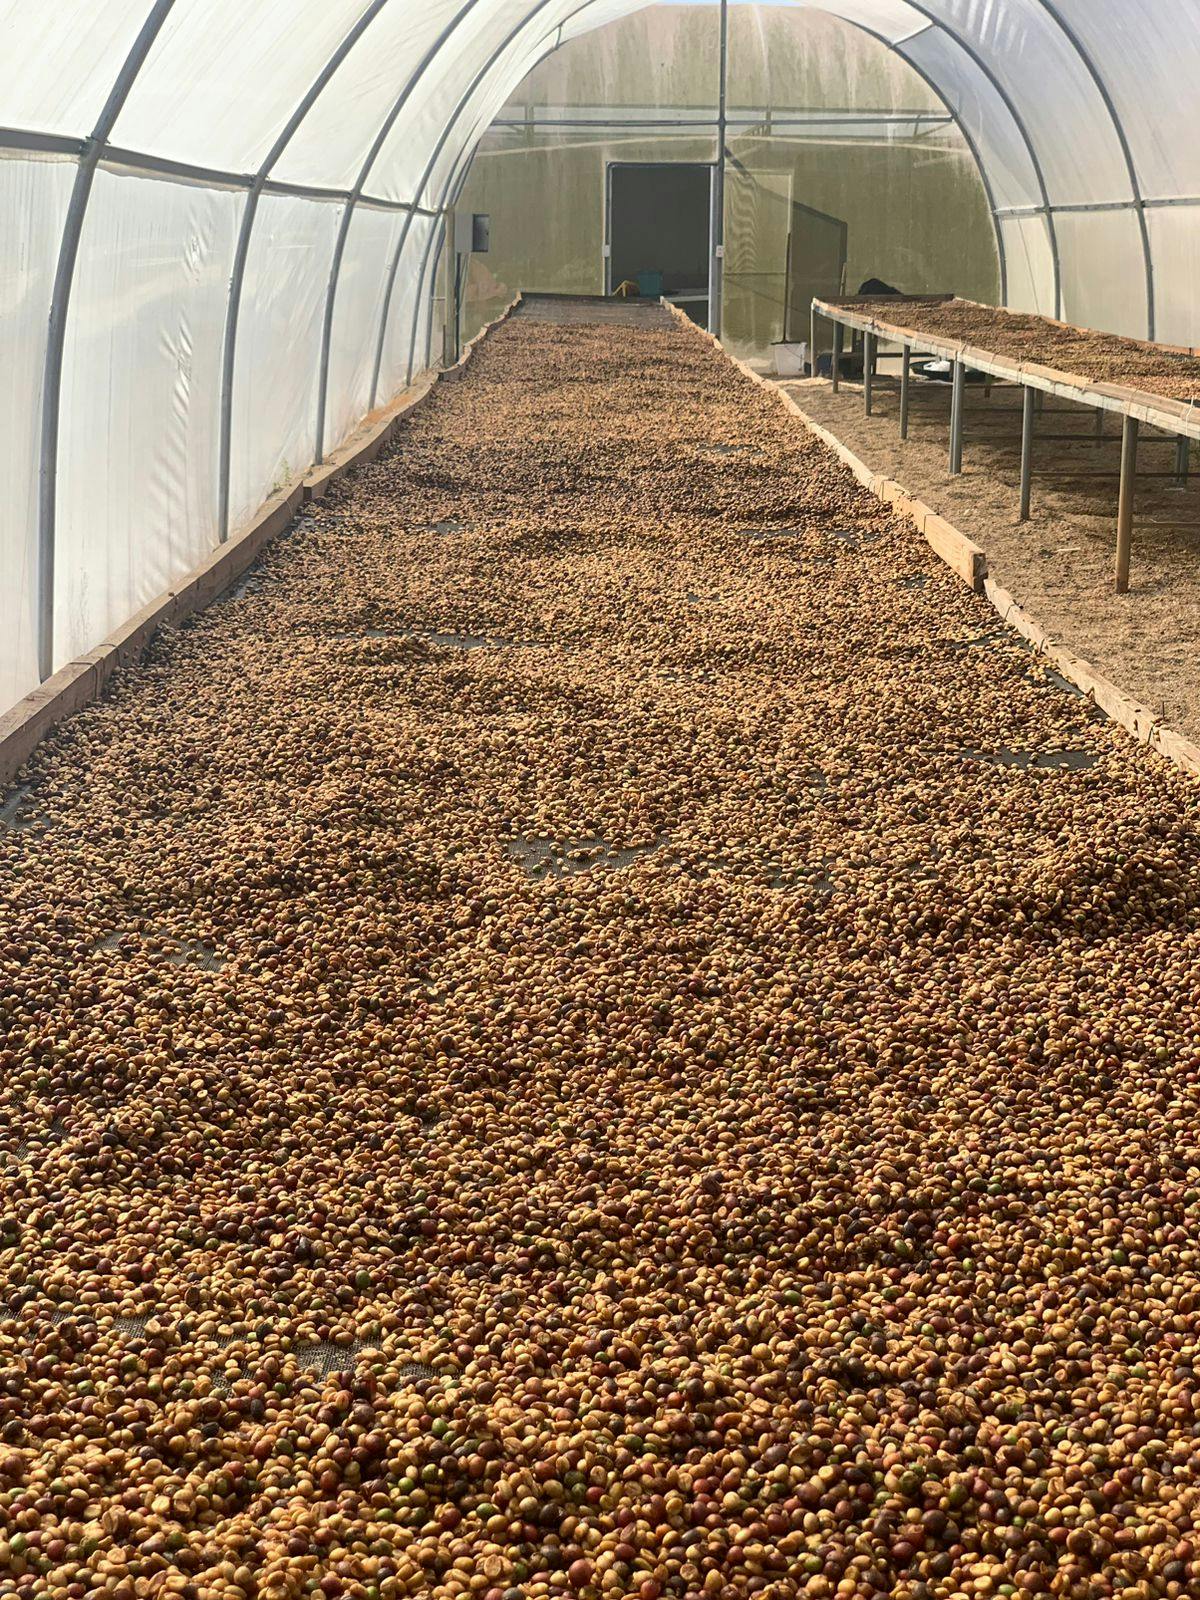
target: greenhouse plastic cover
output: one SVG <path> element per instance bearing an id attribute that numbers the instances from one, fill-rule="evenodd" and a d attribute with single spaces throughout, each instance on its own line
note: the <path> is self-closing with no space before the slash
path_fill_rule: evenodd
<path id="1" fill-rule="evenodd" d="M 479 137 L 525 73 L 560 44 L 638 7 L 637 0 L 95 0 L 0 0 L 8 69 L 0 93 L 0 267 L 6 364 L 0 449 L 8 489 L 0 506 L 0 710 L 88 650 L 188 571 L 427 364 L 440 237 Z M 896 49 L 946 102 L 976 157 L 995 220 L 1003 293 L 1009 304 L 1174 344 L 1200 344 L 1196 293 L 1200 158 L 1190 110 L 1200 71 L 1200 3 L 1182 0 L 793 0 L 839 16 Z"/>

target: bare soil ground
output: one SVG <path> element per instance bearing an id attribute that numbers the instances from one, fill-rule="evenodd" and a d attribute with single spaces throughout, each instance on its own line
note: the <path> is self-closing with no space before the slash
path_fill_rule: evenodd
<path id="1" fill-rule="evenodd" d="M 798 403 L 872 467 L 903 484 L 987 551 L 991 571 L 1038 622 L 1188 737 L 1200 739 L 1200 474 L 1182 492 L 1174 485 L 1174 443 L 1144 435 L 1140 458 L 1142 470 L 1169 475 L 1140 480 L 1129 593 L 1119 597 L 1114 590 L 1115 527 L 1120 440 L 1116 418 L 1106 418 L 1104 443 L 1096 443 L 1094 413 L 1050 398 L 1039 421 L 1032 521 L 1018 523 L 1020 396 L 1017 390 L 998 386 L 987 399 L 981 386 L 968 388 L 964 472 L 957 480 L 948 474 L 949 385 L 914 382 L 910 440 L 898 439 L 898 387 L 887 376 L 879 381 L 872 418 L 864 417 L 861 385 L 848 385 L 835 397 L 827 381 L 786 383 Z"/>

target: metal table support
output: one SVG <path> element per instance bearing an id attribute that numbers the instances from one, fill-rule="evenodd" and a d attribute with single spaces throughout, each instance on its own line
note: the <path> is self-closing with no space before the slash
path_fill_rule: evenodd
<path id="1" fill-rule="evenodd" d="M 965 384 L 965 367 L 962 359 L 955 359 L 953 366 L 953 374 L 951 408 L 950 449 L 949 471 L 952 476 L 960 475 L 962 471 L 963 447 L 963 419 Z"/>
<path id="2" fill-rule="evenodd" d="M 832 392 L 836 394 L 840 389 L 840 376 L 841 360 L 844 338 L 844 326 L 840 321 L 834 323 L 832 356 L 831 361 L 831 378 Z"/>
<path id="3" fill-rule="evenodd" d="M 817 346 L 818 318 L 814 303 L 810 313 L 809 369 L 811 377 L 815 379 L 817 375 Z"/>
<path id="4" fill-rule="evenodd" d="M 1036 414 L 1035 391 L 1026 385 L 1022 391 L 1022 422 L 1020 480 L 1020 507 L 1019 520 L 1023 523 L 1030 519 L 1031 509 L 1033 447 Z"/>
<path id="5" fill-rule="evenodd" d="M 904 344 L 902 354 L 902 360 L 900 390 L 900 439 L 905 442 L 909 436 L 910 406 L 911 346 Z"/>
<path id="6" fill-rule="evenodd" d="M 863 378 L 864 414 L 868 417 L 872 416 L 874 374 L 877 343 L 877 337 L 867 332 L 864 336 L 863 351 Z"/>
<path id="7" fill-rule="evenodd" d="M 1123 418 L 1123 426 L 1116 556 L 1116 592 L 1121 595 L 1128 591 L 1139 429 L 1139 419 L 1127 414 Z"/>

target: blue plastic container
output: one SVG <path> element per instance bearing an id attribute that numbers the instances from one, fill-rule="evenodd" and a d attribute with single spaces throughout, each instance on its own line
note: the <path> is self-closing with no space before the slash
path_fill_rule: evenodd
<path id="1" fill-rule="evenodd" d="M 663 290 L 663 273 L 657 270 L 637 272 L 636 277 L 640 297 L 655 298 L 661 297 Z"/>

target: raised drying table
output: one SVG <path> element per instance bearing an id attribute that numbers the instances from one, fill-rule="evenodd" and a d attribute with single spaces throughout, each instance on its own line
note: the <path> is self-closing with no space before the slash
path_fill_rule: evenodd
<path id="1" fill-rule="evenodd" d="M 911 356 L 916 351 L 943 358 L 951 363 L 950 472 L 957 475 L 962 465 L 965 377 L 969 369 L 1022 388 L 1021 519 L 1029 520 L 1038 394 L 1051 394 L 1080 405 L 1123 417 L 1116 557 L 1116 590 L 1127 592 L 1140 426 L 1144 423 L 1177 439 L 1176 476 L 1187 478 L 1190 441 L 1200 437 L 1200 362 L 1193 353 L 1082 329 L 1047 318 L 1015 313 L 947 295 L 855 298 L 813 302 L 813 322 L 823 316 L 834 328 L 831 382 L 838 389 L 843 328 L 862 333 L 864 341 L 864 404 L 870 414 L 879 339 L 901 345 L 900 437 L 908 435 Z M 1031 352 L 1071 358 L 1073 365 L 1092 368 L 1088 377 L 1028 358 Z M 1136 377 L 1154 388 L 1114 382 L 1102 374 Z"/>

